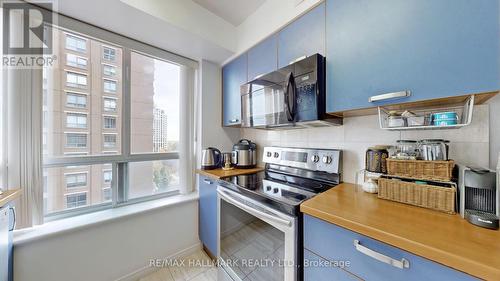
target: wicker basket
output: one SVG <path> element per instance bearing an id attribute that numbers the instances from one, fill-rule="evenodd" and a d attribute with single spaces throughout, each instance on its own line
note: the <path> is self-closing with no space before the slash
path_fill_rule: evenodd
<path id="1" fill-rule="evenodd" d="M 443 181 L 447 182 L 451 180 L 452 176 L 452 172 L 455 164 L 453 160 L 445 161 L 434 161 L 412 160 L 405 160 L 387 159 L 388 175 L 417 179 L 439 181 Z"/>
<path id="2" fill-rule="evenodd" d="M 380 198 L 403 203 L 435 210 L 451 214 L 455 214 L 456 189 L 456 185 L 450 182 L 449 187 L 444 187 L 427 184 L 426 185 L 390 178 L 380 178 L 378 181 L 379 192 L 378 190 L 378 198 Z"/>

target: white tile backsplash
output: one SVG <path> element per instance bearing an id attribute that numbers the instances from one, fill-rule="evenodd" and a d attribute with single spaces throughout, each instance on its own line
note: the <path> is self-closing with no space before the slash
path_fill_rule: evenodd
<path id="1" fill-rule="evenodd" d="M 354 183 L 356 171 L 363 169 L 364 165 L 365 152 L 368 147 L 380 144 L 394 145 L 398 139 L 421 139 L 434 138 L 450 140 L 450 156 L 458 163 L 481 167 L 488 167 L 490 154 L 489 149 L 489 105 L 475 106 L 472 125 L 460 129 L 452 130 L 412 131 L 398 132 L 379 129 L 378 115 L 344 118 L 344 126 L 278 131 L 270 131 L 254 129 L 241 129 L 242 138 L 247 138 L 257 143 L 258 147 L 258 162 L 262 165 L 262 147 L 267 146 L 302 147 L 315 148 L 334 148 L 343 150 L 343 182 Z"/>

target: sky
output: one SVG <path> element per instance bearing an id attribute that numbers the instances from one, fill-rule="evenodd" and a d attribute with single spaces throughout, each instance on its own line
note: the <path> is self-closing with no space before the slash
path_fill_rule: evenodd
<path id="1" fill-rule="evenodd" d="M 179 141 L 179 118 L 180 74 L 180 67 L 174 64 L 155 59 L 154 88 L 154 103 L 156 107 L 165 110 L 167 117 L 167 122 L 168 126 L 167 131 L 167 137 L 169 141 Z"/>

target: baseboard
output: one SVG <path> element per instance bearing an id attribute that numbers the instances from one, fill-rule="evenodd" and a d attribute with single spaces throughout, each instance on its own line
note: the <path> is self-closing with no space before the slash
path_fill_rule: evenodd
<path id="1" fill-rule="evenodd" d="M 152 267 L 148 264 L 130 273 L 115 280 L 116 281 L 136 281 L 143 277 L 144 277 L 152 273 L 157 270 L 158 270 L 158 268 Z M 189 255 L 201 250 L 202 248 L 201 242 L 199 242 L 187 248 L 179 251 L 169 256 L 163 257 L 160 258 L 170 259 L 188 256 Z"/>

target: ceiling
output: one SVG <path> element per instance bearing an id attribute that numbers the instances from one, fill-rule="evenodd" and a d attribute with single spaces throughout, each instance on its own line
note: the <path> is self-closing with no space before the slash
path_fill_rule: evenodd
<path id="1" fill-rule="evenodd" d="M 262 5 L 266 0 L 191 0 L 194 2 L 235 26 L 235 27 L 239 25 L 250 15 Z"/>

